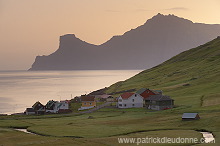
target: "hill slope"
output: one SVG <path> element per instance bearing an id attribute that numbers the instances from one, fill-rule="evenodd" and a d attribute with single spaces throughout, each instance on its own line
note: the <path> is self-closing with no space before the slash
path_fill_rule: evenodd
<path id="1" fill-rule="evenodd" d="M 193 100 L 198 97 L 198 100 L 203 100 L 208 99 L 209 104 L 218 104 L 220 105 L 220 69 L 220 36 L 212 41 L 193 49 L 184 52 L 157 66 L 147 70 L 145 70 L 131 78 L 125 81 L 117 83 L 109 87 L 107 91 L 108 93 L 121 91 L 135 88 L 137 89 L 141 88 L 162 89 L 164 93 L 170 95 L 175 99 L 181 98 L 185 101 L 180 100 L 176 100 L 178 104 L 183 104 L 190 105 L 194 102 L 190 99 L 193 98 Z M 209 100 L 212 98 L 213 99 L 213 103 Z"/>
<path id="2" fill-rule="evenodd" d="M 163 90 L 163 94 L 171 96 L 174 99 L 175 107 L 174 109 L 165 111 L 161 111 L 161 117 L 171 119 L 167 124 L 172 123 L 174 128 L 180 127 L 185 128 L 189 126 L 192 129 L 196 130 L 200 130 L 204 129 L 213 132 L 216 139 L 216 146 L 219 142 L 220 132 L 220 120 L 219 116 L 220 106 L 220 43 L 220 36 L 212 41 L 193 49 L 184 52 L 155 67 L 145 70 L 131 78 L 125 81 L 116 83 L 108 88 L 107 93 L 126 90 L 136 88 L 136 89 L 145 88 L 156 89 Z M 181 115 L 185 112 L 195 112 L 200 114 L 202 120 L 186 122 L 181 122 Z M 169 116 L 177 114 L 176 120 L 180 121 L 179 125 L 173 123 L 174 118 Z"/>
<path id="3" fill-rule="evenodd" d="M 172 15 L 163 15 L 159 14 L 148 20 L 144 25 L 143 25 L 131 30 L 120 36 L 115 36 L 101 45 L 95 45 L 84 42 L 72 34 L 65 35 L 60 37 L 60 45 L 57 51 L 47 56 L 37 56 L 30 70 L 62 70 L 101 69 L 143 69 L 152 67 L 159 64 L 168 59 L 189 48 L 195 47 L 213 39 L 220 34 L 220 25 L 215 25 L 195 23 L 189 20 Z"/>

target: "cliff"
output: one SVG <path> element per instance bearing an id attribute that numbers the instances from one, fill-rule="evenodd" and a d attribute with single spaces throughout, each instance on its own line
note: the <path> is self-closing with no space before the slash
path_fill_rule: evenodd
<path id="1" fill-rule="evenodd" d="M 104 70 L 119 69 L 144 69 L 152 67 L 161 63 L 183 51 L 195 47 L 213 39 L 220 34 L 220 25 L 218 24 L 213 25 L 209 24 L 193 23 L 192 21 L 172 15 L 165 15 L 159 14 L 148 20 L 144 25 L 143 25 L 129 31 L 120 36 L 114 36 L 108 41 L 100 45 L 95 45 L 82 41 L 73 34 L 68 34 L 60 37 L 60 44 L 58 50 L 47 56 L 37 56 L 30 70 L 95 70 L 100 69 Z"/>

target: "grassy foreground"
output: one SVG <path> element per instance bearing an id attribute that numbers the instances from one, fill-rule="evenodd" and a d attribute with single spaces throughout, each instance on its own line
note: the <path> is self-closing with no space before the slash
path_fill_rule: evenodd
<path id="1" fill-rule="evenodd" d="M 203 129 L 212 131 L 218 140 L 215 142 L 219 142 L 220 132 L 219 134 L 220 121 L 218 117 L 220 113 L 219 110 L 212 109 L 212 113 L 200 110 L 201 119 L 197 121 L 181 121 L 181 115 L 184 108 L 175 108 L 175 109 L 157 112 L 153 112 L 142 109 L 127 110 L 113 109 L 103 109 L 94 113 L 75 116 L 51 118 L 37 118 L 37 117 L 30 119 L 5 119 L 0 120 L 0 140 L 2 145 L 62 145 L 112 145 L 124 145 L 118 143 L 118 138 L 129 137 L 133 138 L 137 137 L 141 138 L 150 137 L 167 137 L 171 138 L 178 137 L 196 138 L 200 139 L 202 136 L 199 132 L 194 131 Z M 43 136 L 28 134 L 13 130 L 13 128 L 27 128 L 31 131 L 45 136 Z M 88 119 L 89 116 L 93 116 L 93 119 Z M 135 143 L 130 145 L 136 145 Z"/>

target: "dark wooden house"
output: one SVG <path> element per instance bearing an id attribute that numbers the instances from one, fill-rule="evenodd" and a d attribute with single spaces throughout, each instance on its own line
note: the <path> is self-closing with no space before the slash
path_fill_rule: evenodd
<path id="1" fill-rule="evenodd" d="M 36 114 L 41 115 L 45 114 L 45 106 L 38 101 L 38 102 L 35 103 L 32 107 L 34 110 Z"/>
<path id="2" fill-rule="evenodd" d="M 169 109 L 173 108 L 174 104 L 174 100 L 172 99 L 168 96 L 163 95 L 159 94 L 157 95 L 150 95 L 149 98 L 148 97 L 145 101 L 147 102 L 145 102 L 146 106 L 148 109 L 157 110 L 162 110 Z"/>

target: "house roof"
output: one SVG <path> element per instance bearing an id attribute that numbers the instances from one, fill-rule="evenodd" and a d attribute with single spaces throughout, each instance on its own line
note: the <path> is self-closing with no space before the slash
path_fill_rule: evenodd
<path id="1" fill-rule="evenodd" d="M 163 95 L 157 94 L 159 95 L 150 95 L 150 97 L 145 100 L 161 101 L 172 100 L 174 100 L 169 97 L 170 96 Z"/>
<path id="2" fill-rule="evenodd" d="M 49 100 L 45 106 L 46 108 L 50 108 L 52 106 L 54 106 L 52 105 L 56 103 L 56 101 L 50 100 L 50 102 Z"/>
<path id="3" fill-rule="evenodd" d="M 145 100 L 147 98 L 151 95 L 155 95 L 160 94 L 163 92 L 160 90 L 151 90 L 147 88 L 141 88 L 141 89 L 136 92 L 136 93 L 141 95 Z"/>
<path id="4" fill-rule="evenodd" d="M 38 101 L 31 107 L 36 108 L 34 107 L 39 106 L 39 103 L 41 107 L 42 106 L 44 105 L 42 104 Z"/>
<path id="5" fill-rule="evenodd" d="M 94 101 L 95 100 L 95 96 L 81 96 L 81 101 Z"/>
<path id="6" fill-rule="evenodd" d="M 126 92 L 121 95 L 122 99 L 127 99 L 133 95 L 135 93 Z"/>
<path id="7" fill-rule="evenodd" d="M 102 98 L 106 98 L 104 99 L 111 97 L 111 95 L 105 94 L 101 95 L 97 95 L 97 97 Z"/>
<path id="8" fill-rule="evenodd" d="M 42 107 L 37 111 L 45 111 L 45 109 L 46 108 Z"/>
<path id="9" fill-rule="evenodd" d="M 64 103 L 65 104 L 70 102 L 70 100 L 63 100 L 61 101 L 60 102 L 60 103 Z"/>
<path id="10" fill-rule="evenodd" d="M 59 103 L 57 107 L 59 109 L 63 104 L 64 103 Z"/>
<path id="11" fill-rule="evenodd" d="M 160 90 L 153 90 L 157 93 L 162 93 L 164 91 Z"/>
<path id="12" fill-rule="evenodd" d="M 182 118 L 195 118 L 198 114 L 199 113 L 183 113 Z"/>
<path id="13" fill-rule="evenodd" d="M 149 88 L 142 88 L 140 89 L 135 93 L 140 94 L 141 94 Z"/>

